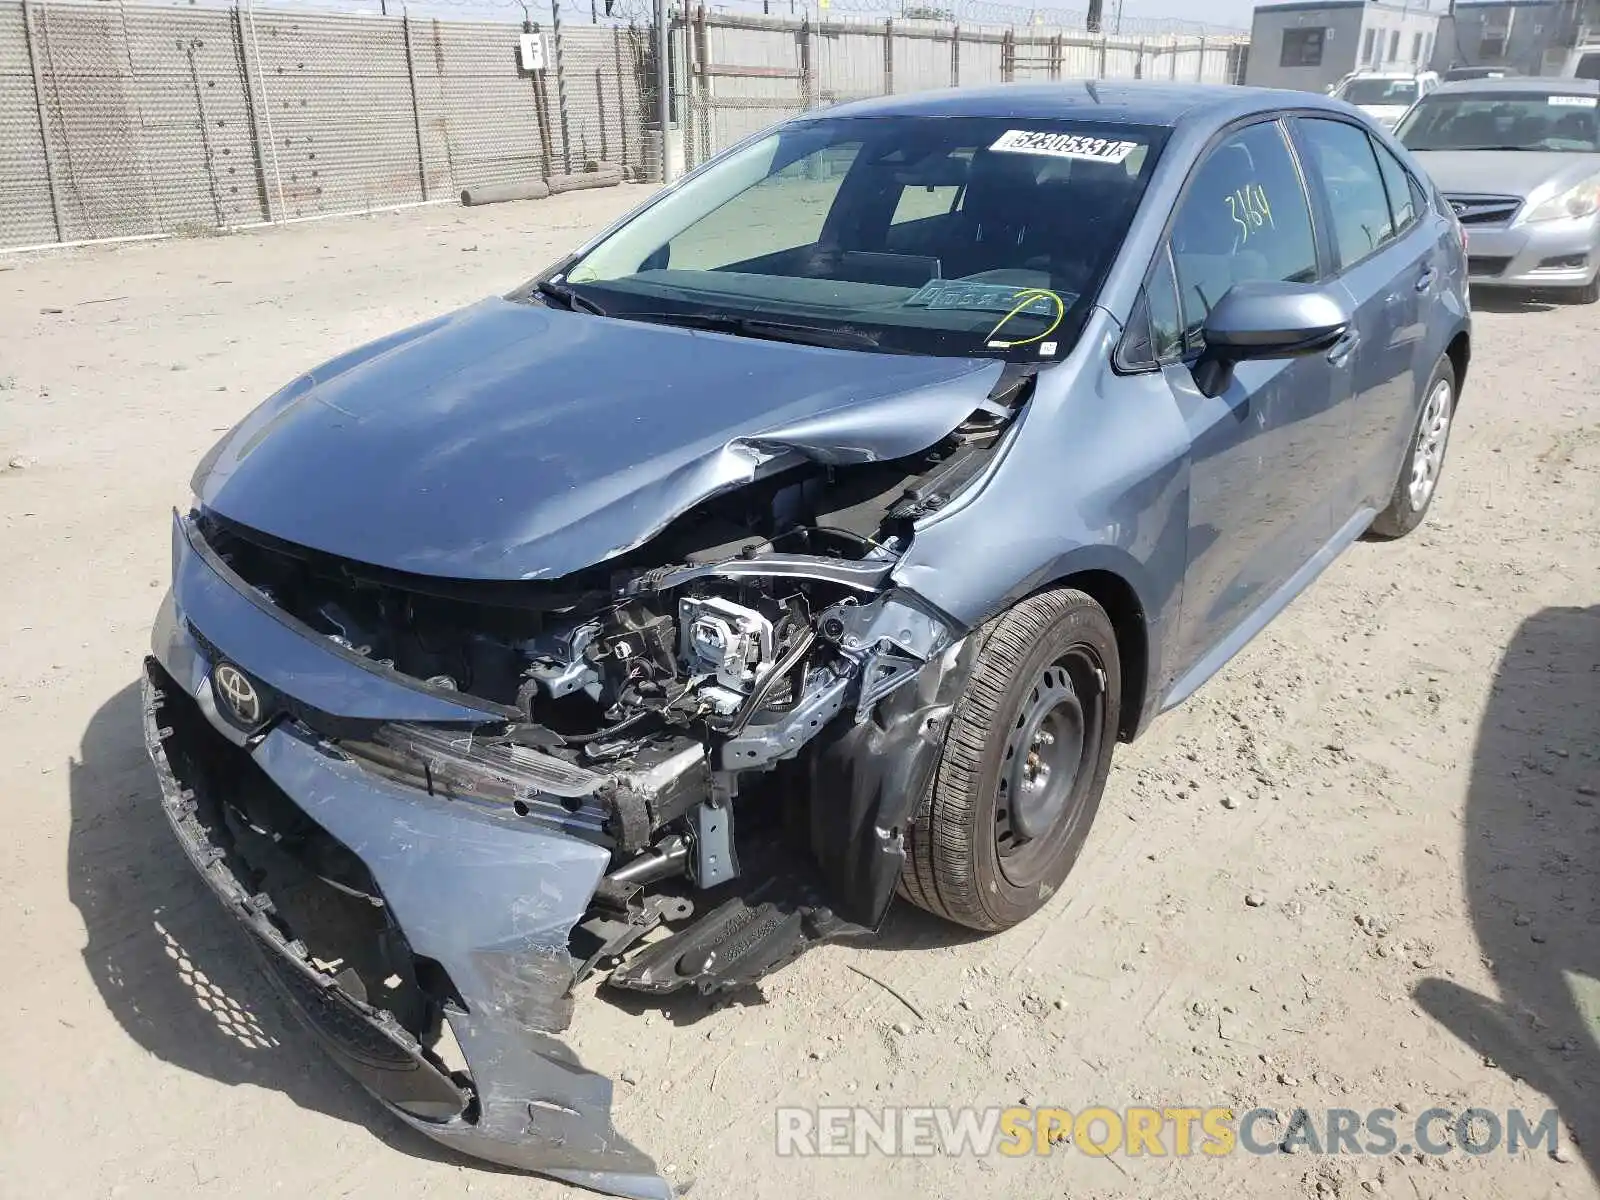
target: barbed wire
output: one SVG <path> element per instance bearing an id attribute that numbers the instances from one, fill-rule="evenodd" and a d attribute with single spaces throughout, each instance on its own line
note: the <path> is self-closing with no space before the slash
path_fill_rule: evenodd
<path id="1" fill-rule="evenodd" d="M 461 19 L 538 22 L 542 27 L 554 21 L 556 3 L 563 23 L 649 25 L 655 21 L 655 0 L 504 0 L 131 0 L 131 4 L 192 8 L 254 7 L 260 10 L 338 12 L 355 15 L 398 16 L 407 13 L 414 16 L 445 15 Z M 856 17 L 1085 31 L 1089 28 L 1085 10 L 996 0 L 708 0 L 704 4 L 669 0 L 669 9 L 681 17 L 703 7 L 709 12 L 808 18 L 815 20 Z M 1247 30 L 1183 17 L 1124 17 L 1107 13 L 1100 31 L 1111 36 L 1244 36 Z M 36 0 L 49 4 L 104 3 L 108 0 Z"/>

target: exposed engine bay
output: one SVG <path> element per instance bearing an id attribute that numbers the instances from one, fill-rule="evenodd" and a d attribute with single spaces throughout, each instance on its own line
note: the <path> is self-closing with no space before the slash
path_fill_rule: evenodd
<path id="1" fill-rule="evenodd" d="M 874 828 L 860 804 L 838 795 L 836 814 L 815 812 L 817 790 L 856 771 L 838 762 L 893 726 L 877 709 L 960 641 L 950 621 L 889 581 L 919 519 L 947 504 L 988 467 L 1032 378 L 1013 370 L 974 417 L 937 445 L 910 459 L 836 467 L 792 460 L 685 513 L 643 546 L 556 581 L 454 581 L 387 571 L 278 541 L 207 512 L 194 525 L 208 552 L 274 609 L 362 661 L 437 694 L 462 696 L 500 717 L 476 727 L 361 722 L 319 713 L 295 714 L 366 771 L 430 794 L 499 810 L 609 850 L 611 865 L 570 945 L 580 976 L 609 965 L 614 985 L 658 993 L 692 985 L 706 992 L 746 984 L 818 940 L 867 931 L 881 919 L 898 873 L 899 829 Z M 720 888 L 715 909 L 675 936 L 623 959 L 649 932 L 694 917 L 703 891 Z M 820 882 L 880 858 L 869 887 L 823 888 Z M 817 853 L 815 863 L 775 847 L 798 828 Z M 784 902 L 763 901 L 781 875 Z M 873 847 L 833 845 L 865 836 Z"/>

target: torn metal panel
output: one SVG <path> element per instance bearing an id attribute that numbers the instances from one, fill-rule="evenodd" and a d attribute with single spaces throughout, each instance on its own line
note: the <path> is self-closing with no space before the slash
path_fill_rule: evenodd
<path id="1" fill-rule="evenodd" d="M 169 818 L 193 863 L 262 947 L 279 988 L 334 1058 L 406 1122 L 440 1143 L 503 1165 L 548 1173 L 645 1200 L 671 1195 L 649 1158 L 619 1135 L 610 1122 L 612 1083 L 584 1067 L 554 1035 L 568 1023 L 574 972 L 566 942 L 600 881 L 610 855 L 598 847 L 379 782 L 310 733 L 291 723 L 278 724 L 248 751 L 252 761 L 310 817 L 365 864 L 412 950 L 443 967 L 459 1000 L 447 1007 L 448 1022 L 470 1071 L 471 1092 L 464 1091 L 423 1054 L 415 1036 L 383 1010 L 349 994 L 338 980 L 311 962 L 303 945 L 272 922 L 273 898 L 245 887 L 234 870 L 231 853 L 205 825 L 227 799 L 196 792 L 213 778 L 202 770 L 180 779 L 166 749 L 176 714 L 161 689 L 175 684 L 164 666 L 152 666 L 146 682 L 146 734 Z"/>
<path id="2" fill-rule="evenodd" d="M 970 635 L 949 646 L 915 673 L 910 682 L 879 701 L 869 719 L 831 726 L 819 739 L 809 760 L 811 795 L 829 797 L 829 803 L 811 805 L 811 849 L 828 885 L 831 902 L 843 917 L 875 929 L 886 914 L 905 862 L 903 833 L 931 784 L 952 711 L 966 684 L 979 648 L 977 635 Z"/>
<path id="3" fill-rule="evenodd" d="M 348 720 L 383 719 L 475 724 L 506 716 L 506 709 L 459 694 L 445 694 L 351 652 L 311 630 L 262 597 L 198 540 L 187 519 L 175 513 L 172 530 L 173 586 L 152 635 L 156 652 L 194 695 L 196 670 L 208 670 L 223 652 L 201 650 L 192 631 L 201 629 L 213 647 L 226 647 L 226 656 L 279 696 Z"/>
<path id="4" fill-rule="evenodd" d="M 205 506 L 245 526 L 294 543 L 381 567 L 460 579 L 554 579 L 641 545 L 692 505 L 786 463 L 806 460 L 832 465 L 890 460 L 912 454 L 948 435 L 981 404 L 1000 375 L 1002 364 L 978 360 L 861 353 L 731 337 L 638 322 L 612 321 L 495 299 L 481 302 L 411 336 L 331 364 L 262 405 L 223 441 L 195 481 Z"/>

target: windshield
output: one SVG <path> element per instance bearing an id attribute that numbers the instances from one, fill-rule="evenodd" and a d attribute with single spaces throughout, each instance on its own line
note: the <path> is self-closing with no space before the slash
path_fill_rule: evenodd
<path id="1" fill-rule="evenodd" d="M 1417 83 L 1412 79 L 1357 78 L 1346 83 L 1340 94 L 1341 99 L 1358 106 L 1408 106 L 1414 102 L 1417 96 Z"/>
<path id="2" fill-rule="evenodd" d="M 566 269 L 564 283 L 582 307 L 611 317 L 706 325 L 755 336 L 930 355 L 1049 359 L 1068 352 L 1119 249 L 1168 131 L 1154 127 L 998 118 L 873 117 L 823 119 L 790 125 L 729 154 L 623 225 Z"/>
<path id="3" fill-rule="evenodd" d="M 1435 94 L 1419 104 L 1397 130 L 1399 140 L 1412 151 L 1479 150 L 1597 152 L 1597 121 L 1600 99 L 1594 96 L 1503 92 Z"/>

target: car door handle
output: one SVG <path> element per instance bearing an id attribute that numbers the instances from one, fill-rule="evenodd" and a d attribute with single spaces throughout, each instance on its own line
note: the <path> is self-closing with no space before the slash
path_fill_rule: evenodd
<path id="1" fill-rule="evenodd" d="M 1428 291 L 1432 286 L 1436 278 L 1436 271 L 1431 267 L 1427 267 L 1422 273 L 1417 280 L 1415 285 L 1416 291 L 1420 293 Z"/>
<path id="2" fill-rule="evenodd" d="M 1328 362 L 1336 366 L 1342 366 L 1347 362 L 1360 343 L 1360 335 L 1352 329 L 1342 336 L 1329 351 L 1327 355 Z"/>

